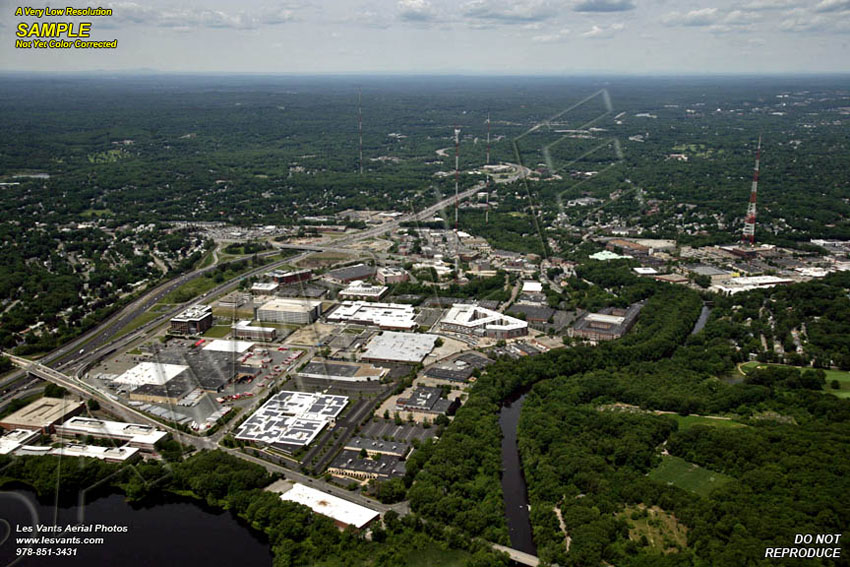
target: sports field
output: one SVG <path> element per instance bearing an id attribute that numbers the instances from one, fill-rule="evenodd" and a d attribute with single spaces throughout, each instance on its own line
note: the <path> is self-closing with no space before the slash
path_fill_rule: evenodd
<path id="1" fill-rule="evenodd" d="M 735 481 L 732 477 L 706 469 L 677 457 L 664 455 L 659 466 L 649 472 L 649 478 L 663 483 L 670 484 L 705 497 L 709 495 L 712 490 L 727 483 Z"/>

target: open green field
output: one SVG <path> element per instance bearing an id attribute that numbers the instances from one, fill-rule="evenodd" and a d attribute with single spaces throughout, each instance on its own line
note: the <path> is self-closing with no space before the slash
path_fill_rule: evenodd
<path id="1" fill-rule="evenodd" d="M 841 398 L 850 398 L 850 371 L 834 370 L 825 370 L 826 376 L 826 384 L 824 391 Z M 767 367 L 769 364 L 756 361 L 752 361 L 740 365 L 740 369 L 745 375 L 754 369 Z M 840 386 L 837 390 L 832 388 L 831 384 L 834 380 L 838 381 Z M 807 368 L 794 366 L 800 370 L 804 370 Z M 770 364 L 776 366 L 782 366 L 777 364 Z"/>
<path id="2" fill-rule="evenodd" d="M 223 338 L 228 335 L 231 331 L 231 327 L 226 325 L 217 325 L 212 327 L 204 333 L 203 337 L 219 338 Z"/>
<path id="3" fill-rule="evenodd" d="M 628 523 L 629 529 L 629 539 L 640 543 L 642 536 L 645 537 L 649 548 L 661 553 L 678 551 L 687 547 L 687 528 L 679 522 L 673 514 L 667 512 L 656 506 L 647 509 L 643 504 L 633 507 L 626 507 L 623 513 L 617 515 Z"/>
<path id="4" fill-rule="evenodd" d="M 678 422 L 680 430 L 686 430 L 696 425 L 702 425 L 715 427 L 732 428 L 746 427 L 746 425 L 730 419 L 720 419 L 703 416 L 692 416 L 670 415 Z"/>
<path id="5" fill-rule="evenodd" d="M 218 285 L 214 278 L 203 277 L 199 277 L 185 283 L 169 293 L 160 300 L 160 303 L 178 304 L 183 303 L 211 290 Z"/>
<path id="6" fill-rule="evenodd" d="M 735 480 L 731 477 L 703 468 L 677 457 L 664 455 L 661 464 L 649 473 L 649 478 L 663 483 L 670 484 L 704 497 L 708 496 L 713 489 Z"/>

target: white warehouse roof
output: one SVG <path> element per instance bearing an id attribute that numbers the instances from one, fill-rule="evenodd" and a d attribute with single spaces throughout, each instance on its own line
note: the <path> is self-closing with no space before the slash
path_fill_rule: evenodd
<path id="1" fill-rule="evenodd" d="M 379 516 L 379 512 L 309 487 L 297 482 L 291 489 L 280 496 L 282 500 L 298 503 L 311 508 L 314 512 L 325 516 L 345 525 L 351 525 L 359 529 L 365 526 Z"/>

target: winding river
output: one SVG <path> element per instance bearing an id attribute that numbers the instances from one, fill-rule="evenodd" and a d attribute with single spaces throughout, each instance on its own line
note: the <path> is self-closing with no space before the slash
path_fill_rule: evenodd
<path id="1" fill-rule="evenodd" d="M 502 433 L 502 444 L 501 448 L 502 462 L 502 486 L 505 504 L 505 513 L 510 537 L 511 547 L 521 551 L 536 555 L 536 547 L 533 541 L 528 502 L 527 489 L 521 465 L 517 442 L 517 428 L 521 411 L 527 392 L 523 392 L 520 396 L 505 401 L 500 412 L 499 422 Z"/>

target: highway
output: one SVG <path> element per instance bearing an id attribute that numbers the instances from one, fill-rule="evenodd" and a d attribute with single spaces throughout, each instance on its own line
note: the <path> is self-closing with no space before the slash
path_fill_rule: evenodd
<path id="1" fill-rule="evenodd" d="M 62 371 L 68 369 L 82 372 L 88 365 L 136 340 L 141 336 L 204 297 L 213 297 L 236 288 L 241 280 L 276 268 L 282 265 L 296 262 L 317 251 L 354 251 L 344 246 L 374 237 L 394 229 L 401 223 L 431 218 L 435 213 L 455 203 L 455 195 L 451 196 L 412 215 L 404 215 L 396 219 L 336 241 L 332 245 L 310 246 L 278 246 L 306 250 L 303 253 L 258 267 L 217 286 L 200 297 L 162 313 L 154 319 L 121 336 L 117 336 L 126 326 L 154 306 L 165 296 L 185 283 L 202 276 L 218 266 L 213 265 L 197 270 L 161 284 L 150 290 L 88 332 L 46 355 L 37 362 L 2 352 L 22 371 L 10 374 L 0 382 L 0 388 L 17 380 L 26 372 L 41 379 L 55 383 L 86 399 L 97 399 L 104 410 L 129 421 L 150 424 L 170 432 L 177 442 L 200 449 L 221 449 L 246 460 L 260 464 L 272 471 L 282 473 L 289 478 L 316 486 L 341 497 L 384 512 L 392 508 L 403 515 L 409 512 L 406 502 L 390 506 L 386 506 L 361 496 L 236 450 L 220 447 L 218 443 L 230 427 L 223 427 L 212 437 L 201 437 L 185 433 L 124 404 L 105 393 Z M 2 399 L 7 401 L 18 395 L 22 385 L 28 390 L 33 383 L 22 380 L 13 390 L 4 394 Z M 473 196 L 485 186 L 483 182 L 459 194 L 460 201 Z M 354 424 L 363 420 L 365 410 L 361 408 L 348 418 Z M 279 249 L 257 255 L 262 256 L 279 254 Z"/>

